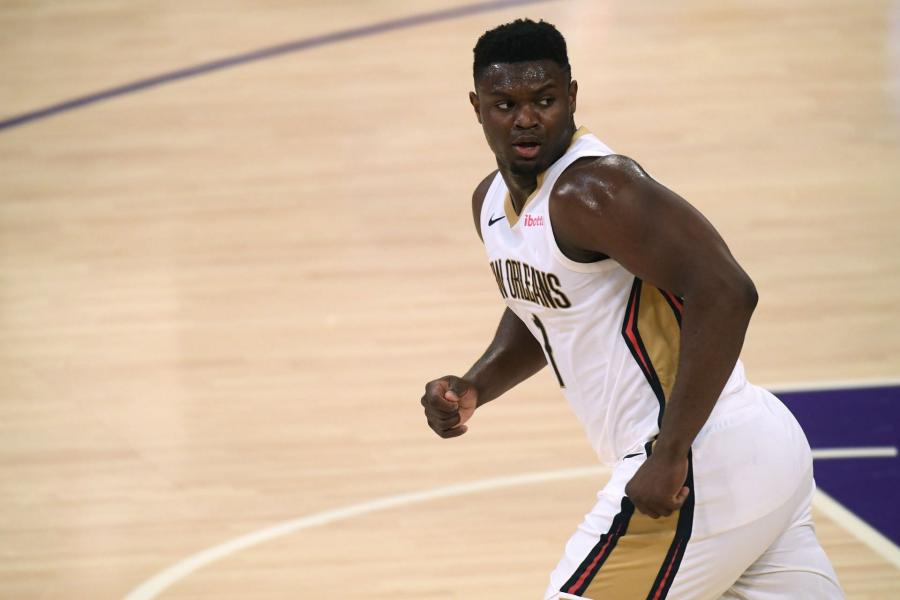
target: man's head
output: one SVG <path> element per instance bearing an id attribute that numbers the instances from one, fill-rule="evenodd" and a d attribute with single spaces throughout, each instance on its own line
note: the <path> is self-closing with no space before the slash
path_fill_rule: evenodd
<path id="1" fill-rule="evenodd" d="M 525 62 L 545 60 L 551 60 L 564 70 L 567 76 L 571 78 L 571 69 L 568 59 L 565 39 L 553 25 L 544 21 L 536 22 L 529 19 L 520 19 L 504 24 L 486 32 L 480 37 L 474 49 L 473 75 L 476 84 L 491 64 Z"/>
<path id="2" fill-rule="evenodd" d="M 475 81 L 475 92 L 470 93 L 470 101 L 483 128 L 489 145 L 497 157 L 498 165 L 518 175 L 536 175 L 544 170 L 564 153 L 575 130 L 574 117 L 577 83 L 572 80 L 564 37 L 549 23 L 520 19 L 488 31 L 479 39 L 474 49 L 473 73 Z"/>

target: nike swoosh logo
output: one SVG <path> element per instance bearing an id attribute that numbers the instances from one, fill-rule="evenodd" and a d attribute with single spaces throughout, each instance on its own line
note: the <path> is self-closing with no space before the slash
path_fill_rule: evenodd
<path id="1" fill-rule="evenodd" d="M 489 218 L 488 226 L 491 226 L 497 222 L 505 218 L 506 218 L 505 215 L 495 219 L 493 218 Z"/>

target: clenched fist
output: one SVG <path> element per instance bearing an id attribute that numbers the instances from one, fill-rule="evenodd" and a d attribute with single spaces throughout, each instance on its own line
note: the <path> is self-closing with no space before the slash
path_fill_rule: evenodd
<path id="1" fill-rule="evenodd" d="M 474 413 L 477 405 L 478 392 L 474 385 L 456 376 L 446 376 L 429 382 L 426 386 L 421 401 L 428 424 L 441 438 L 451 438 L 464 434 L 467 430 L 466 423 Z"/>
<path id="2" fill-rule="evenodd" d="M 690 488 L 685 485 L 689 467 L 688 457 L 684 456 L 670 456 L 661 451 L 652 453 L 640 467 L 625 488 L 625 492 L 639 511 L 653 518 L 666 517 L 681 508 L 690 493 Z"/>

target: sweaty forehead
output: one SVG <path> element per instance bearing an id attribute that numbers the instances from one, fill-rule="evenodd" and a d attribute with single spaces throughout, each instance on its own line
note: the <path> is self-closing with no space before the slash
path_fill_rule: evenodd
<path id="1" fill-rule="evenodd" d="M 486 92 L 493 92 L 510 91 L 523 88 L 527 89 L 538 88 L 550 83 L 561 83 L 564 79 L 564 74 L 562 68 L 554 62 L 549 60 L 535 61 L 511 63 L 495 63 L 486 67 L 477 83 L 479 89 Z"/>

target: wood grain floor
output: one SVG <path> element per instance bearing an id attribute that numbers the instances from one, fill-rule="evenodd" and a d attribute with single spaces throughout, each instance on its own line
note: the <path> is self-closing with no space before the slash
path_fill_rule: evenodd
<path id="1" fill-rule="evenodd" d="M 426 429 L 418 404 L 422 383 L 443 373 L 464 371 L 486 344 L 502 308 L 472 225 L 468 201 L 473 187 L 491 168 L 491 156 L 467 104 L 471 48 L 483 30 L 522 15 L 554 21 L 566 35 L 580 94 L 577 118 L 617 151 L 630 155 L 706 213 L 756 282 L 762 298 L 743 354 L 751 378 L 761 384 L 900 376 L 900 204 L 900 5 L 896 2 L 599 2 L 572 0 L 501 9 L 348 40 L 171 83 L 0 131 L 0 598 L 121 598 L 144 580 L 192 553 L 282 521 L 376 498 L 468 481 L 594 464 L 579 427 L 546 372 L 479 413 L 465 437 L 443 442 Z M 587 477 L 483 492 L 368 514 L 262 543 L 191 573 L 159 595 L 163 598 L 537 598 L 568 537 L 604 480 Z M 435 1 L 329 2 L 47 1 L 0 4 L 0 119 L 145 77 L 274 44 L 456 6 Z M 899 571 L 828 518 L 817 514 L 819 532 L 851 599 L 900 598 Z"/>

